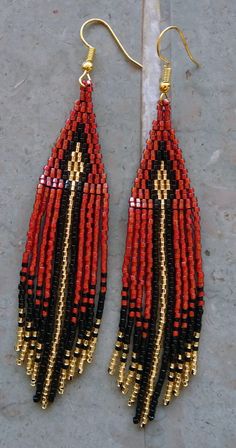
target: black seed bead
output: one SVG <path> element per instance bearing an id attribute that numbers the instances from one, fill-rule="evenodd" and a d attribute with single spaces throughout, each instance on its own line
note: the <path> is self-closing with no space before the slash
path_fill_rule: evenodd
<path id="1" fill-rule="evenodd" d="M 68 280 L 66 301 L 65 308 L 65 314 L 62 332 L 56 359 L 54 371 L 53 380 L 51 386 L 49 397 L 53 400 L 55 396 L 57 389 L 60 373 L 61 367 L 66 368 L 63 364 L 64 355 L 66 350 L 72 350 L 72 349 L 76 335 L 74 329 L 74 325 L 71 324 L 70 321 L 72 311 L 71 311 L 73 304 L 76 276 L 78 260 L 77 258 L 78 250 L 77 251 L 78 243 L 78 228 L 80 216 L 80 211 L 82 199 L 82 195 L 78 187 L 75 192 L 74 205 L 73 204 L 72 219 L 71 232 L 70 249 L 69 260 L 70 258 L 68 273 Z"/>
<path id="2" fill-rule="evenodd" d="M 145 358 L 141 384 L 137 400 L 137 404 L 135 418 L 139 421 L 141 417 L 141 414 L 146 391 L 148 379 L 150 373 L 153 350 L 155 335 L 157 316 L 158 305 L 159 295 L 159 251 L 158 246 L 160 226 L 160 208 L 159 201 L 154 200 L 153 219 L 153 273 L 152 296 L 152 301 L 151 316 L 146 354 Z"/>
<path id="3" fill-rule="evenodd" d="M 166 216 L 165 229 L 166 240 L 165 242 L 167 262 L 168 293 L 167 304 L 166 318 L 165 329 L 165 333 L 163 347 L 163 352 L 162 357 L 161 366 L 158 379 L 155 387 L 154 392 L 150 406 L 149 419 L 152 420 L 155 418 L 155 411 L 158 404 L 158 400 L 165 380 L 168 368 L 169 362 L 171 341 L 172 337 L 172 330 L 174 315 L 175 280 L 174 253 L 173 243 L 172 206 L 171 202 L 166 202 L 165 215 Z"/>
<path id="4" fill-rule="evenodd" d="M 68 206 L 70 190 L 64 188 L 62 195 L 61 204 L 57 226 L 55 249 L 54 266 L 52 282 L 52 293 L 51 298 L 49 304 L 49 314 L 47 318 L 43 320 L 45 324 L 42 325 L 42 319 L 39 332 L 39 341 L 44 344 L 44 348 L 40 365 L 36 387 L 36 395 L 40 397 L 42 392 L 44 379 L 46 372 L 47 364 L 51 346 L 51 342 L 53 334 L 55 314 L 55 310 L 57 299 L 57 294 L 59 283 L 60 270 L 60 266 L 62 261 L 63 239 L 64 231 L 66 222 L 65 221 L 66 213 Z"/>

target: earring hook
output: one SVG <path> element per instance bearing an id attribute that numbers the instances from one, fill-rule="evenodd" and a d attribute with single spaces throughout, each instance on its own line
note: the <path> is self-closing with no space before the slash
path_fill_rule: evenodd
<path id="1" fill-rule="evenodd" d="M 165 33 L 171 30 L 176 30 L 179 34 L 186 51 L 191 61 L 198 67 L 200 67 L 200 65 L 196 59 L 193 56 L 188 45 L 186 38 L 184 34 L 180 28 L 174 25 L 173 25 L 164 29 L 160 34 L 157 40 L 157 53 L 159 57 L 162 61 L 168 65 L 171 65 L 171 62 L 164 56 L 161 53 L 160 47 L 161 41 Z"/>
<path id="2" fill-rule="evenodd" d="M 89 19 L 82 24 L 80 31 L 80 37 L 85 46 L 88 48 L 88 54 L 86 60 L 82 65 L 84 71 L 79 80 L 80 83 L 83 87 L 83 79 L 86 75 L 89 80 L 91 79 L 89 73 L 93 68 L 93 60 L 95 55 L 96 49 L 91 45 L 87 41 L 84 36 L 84 30 L 87 25 L 96 24 L 100 24 L 106 27 L 114 39 L 120 49 L 129 61 L 140 68 L 144 67 L 139 62 L 131 57 L 124 47 L 121 42 L 112 28 L 105 20 L 97 18 Z"/>
<path id="3" fill-rule="evenodd" d="M 198 67 L 200 67 L 200 64 L 198 62 L 193 56 L 188 45 L 186 38 L 184 34 L 180 28 L 174 25 L 173 25 L 164 29 L 160 34 L 157 40 L 157 53 L 160 59 L 160 60 L 164 62 L 164 65 L 162 75 L 160 82 L 160 92 L 161 90 L 160 100 L 161 100 L 165 97 L 167 97 L 167 93 L 168 93 L 171 87 L 171 62 L 164 56 L 161 53 L 160 47 L 162 39 L 165 33 L 171 30 L 173 30 L 177 31 L 180 36 L 181 39 L 187 53 L 191 61 Z"/>

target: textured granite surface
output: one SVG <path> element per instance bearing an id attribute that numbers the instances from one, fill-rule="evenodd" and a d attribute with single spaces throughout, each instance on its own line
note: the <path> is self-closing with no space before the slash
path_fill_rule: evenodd
<path id="1" fill-rule="evenodd" d="M 52 446 L 59 448 L 111 448 L 159 448 L 200 448 L 232 448 L 236 447 L 235 424 L 236 390 L 235 339 L 235 295 L 236 229 L 235 208 L 236 126 L 235 61 L 236 43 L 235 27 L 236 7 L 234 1 L 184 0 L 163 1 L 160 5 L 152 0 L 138 1 L 78 0 L 58 1 L 0 0 L 1 95 L 0 106 L 1 175 L 0 199 L 1 203 L 0 335 L 1 339 L 0 447 L 37 448 Z M 105 374 L 116 333 L 120 302 L 120 277 L 125 238 L 128 199 L 133 178 L 139 162 L 141 143 L 141 72 L 126 62 L 104 28 L 91 28 L 87 34 L 88 39 L 97 47 L 96 68 L 93 75 L 95 86 L 94 101 L 111 195 L 109 267 L 109 287 L 102 328 L 94 364 L 88 368 L 86 374 L 68 386 L 65 395 L 57 401 L 46 413 L 31 401 L 33 391 L 23 369 L 16 367 L 14 351 L 18 274 L 28 221 L 33 202 L 35 186 L 51 147 L 78 93 L 77 79 L 80 74 L 80 65 L 86 53 L 79 40 L 79 28 L 83 21 L 96 15 L 110 22 L 132 55 L 142 60 L 142 17 L 144 17 L 144 62 L 150 60 L 148 69 L 144 70 L 143 95 L 143 140 L 155 115 L 154 104 L 158 94 L 158 61 L 152 62 L 156 56 L 155 41 L 158 30 L 158 15 L 160 11 L 162 28 L 171 23 L 177 24 L 185 30 L 192 52 L 203 66 L 198 71 L 190 64 L 174 31 L 163 43 L 163 50 L 168 52 L 173 62 L 173 122 L 178 134 L 193 184 L 199 197 L 202 213 L 203 250 L 206 276 L 206 309 L 201 342 L 199 374 L 180 398 L 167 408 L 160 408 L 157 421 L 151 424 L 143 431 L 132 425 L 132 412 L 110 378 Z M 154 17 L 156 25 L 149 26 Z"/>

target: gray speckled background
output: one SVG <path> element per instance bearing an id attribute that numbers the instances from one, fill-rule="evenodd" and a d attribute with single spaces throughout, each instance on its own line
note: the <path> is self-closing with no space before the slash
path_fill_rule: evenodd
<path id="1" fill-rule="evenodd" d="M 36 182 L 54 141 L 78 93 L 77 80 L 85 53 L 79 39 L 79 28 L 83 21 L 94 15 L 109 20 L 133 56 L 142 59 L 142 1 L 74 0 L 41 1 L 31 0 L 0 0 L 0 38 L 1 66 L 0 75 L 1 203 L 1 299 L 0 303 L 1 377 L 0 406 L 1 416 L 0 447 L 37 448 L 52 446 L 59 448 L 111 448 L 160 448 L 235 448 L 236 367 L 235 362 L 235 294 L 236 228 L 235 213 L 236 191 L 235 187 L 236 147 L 236 38 L 235 29 L 236 5 L 234 1 L 178 0 L 161 2 L 161 28 L 173 22 L 184 29 L 193 53 L 202 63 L 201 70 L 195 70 L 185 56 L 182 46 L 174 32 L 164 46 L 171 53 L 173 62 L 173 120 L 201 206 L 203 246 L 206 277 L 206 309 L 201 342 L 199 374 L 180 398 L 167 408 L 160 408 L 157 420 L 142 431 L 131 424 L 132 413 L 105 372 L 116 332 L 120 302 L 120 276 L 125 237 L 128 196 L 139 160 L 141 141 L 140 111 L 141 73 L 126 62 L 103 27 L 90 29 L 89 38 L 97 47 L 96 69 L 93 75 L 95 85 L 94 100 L 111 195 L 109 275 L 109 288 L 101 333 L 94 363 L 87 371 L 85 375 L 68 386 L 65 395 L 46 413 L 31 401 L 32 391 L 23 369 L 16 367 L 14 350 L 18 273 L 28 220 L 33 202 Z M 144 8 L 155 8 L 154 16 L 159 2 L 145 0 Z M 143 89 L 143 110 L 147 111 L 147 99 L 152 101 Z M 144 33 L 153 14 L 145 14 Z M 151 115 L 144 117 L 144 135 Z"/>

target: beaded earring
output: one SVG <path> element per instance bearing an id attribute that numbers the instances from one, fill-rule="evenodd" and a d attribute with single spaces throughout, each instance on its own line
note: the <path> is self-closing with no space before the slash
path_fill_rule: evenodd
<path id="1" fill-rule="evenodd" d="M 157 43 L 157 53 L 164 64 L 160 87 L 161 94 L 157 106 L 157 118 L 153 124 L 134 183 L 129 204 L 126 244 L 122 273 L 122 297 L 118 337 L 108 370 L 111 375 L 118 373 L 117 384 L 124 395 L 130 391 L 129 406 L 136 404 L 136 411 L 133 421 L 143 427 L 150 420 L 154 419 L 157 406 L 163 389 L 163 404 L 168 405 L 173 396 L 179 396 L 182 387 L 188 386 L 191 374 L 196 375 L 197 369 L 197 357 L 203 310 L 203 286 L 204 278 L 202 269 L 200 223 L 200 219 L 198 203 L 189 179 L 184 160 L 174 131 L 171 125 L 171 106 L 167 95 L 171 86 L 171 62 L 160 53 L 160 42 L 166 32 L 173 29 L 179 33 L 188 55 L 192 62 L 198 66 L 198 62 L 192 56 L 183 33 L 177 26 L 170 26 L 160 33 Z M 132 344 L 132 353 L 129 358 L 130 346 Z"/>
<path id="2" fill-rule="evenodd" d="M 107 265 L 108 213 L 109 199 L 107 183 L 102 157 L 92 99 L 92 85 L 90 76 L 96 49 L 88 44 L 82 35 L 86 24 L 99 23 L 106 26 L 127 58 L 135 64 L 140 65 L 129 56 L 109 25 L 101 19 L 90 19 L 81 26 L 80 37 L 88 49 L 87 59 L 82 65 L 83 73 L 79 80 L 80 84 L 80 98 L 76 101 L 68 119 L 56 142 L 37 186 L 35 202 L 30 220 L 20 274 L 19 293 L 19 312 L 16 350 L 18 354 L 17 365 L 25 364 L 27 375 L 31 376 L 31 384 L 37 388 L 33 398 L 35 402 L 40 402 L 43 409 L 47 408 L 49 403 L 54 401 L 56 393 L 63 394 L 66 381 L 73 379 L 75 373 L 82 374 L 86 362 L 91 363 L 96 344 L 102 317 L 107 287 Z M 101 288 L 98 294 L 98 282 Z"/>

